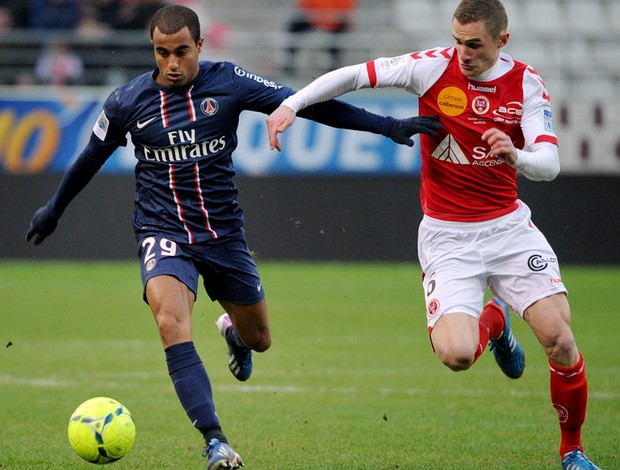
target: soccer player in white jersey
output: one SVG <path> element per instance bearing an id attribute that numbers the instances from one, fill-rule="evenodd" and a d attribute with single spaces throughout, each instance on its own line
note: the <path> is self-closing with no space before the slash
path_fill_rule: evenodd
<path id="1" fill-rule="evenodd" d="M 418 233 L 418 253 L 424 276 L 428 329 L 433 350 L 444 364 L 454 371 L 468 370 L 490 343 L 496 360 L 506 376 L 517 378 L 522 375 L 525 363 L 524 352 L 510 331 L 509 307 L 529 324 L 549 358 L 551 401 L 558 415 L 561 434 L 560 457 L 564 469 L 598 469 L 583 453 L 581 430 L 586 415 L 587 389 L 584 360 L 577 347 L 570 325 L 570 310 L 556 255 L 543 235 L 532 222 L 529 207 L 517 197 L 517 171 L 534 180 L 553 180 L 559 172 L 557 141 L 553 128 L 549 94 L 543 81 L 534 69 L 501 52 L 509 39 L 506 11 L 499 0 L 463 0 L 457 7 L 452 20 L 454 46 L 431 49 L 346 67 L 327 73 L 290 97 L 267 119 L 271 148 L 282 149 L 277 135 L 293 124 L 297 112 L 308 106 L 360 88 L 398 87 L 419 96 L 419 115 L 439 115 L 444 128 L 435 136 L 421 135 L 421 202 L 424 214 Z M 486 287 L 496 296 L 483 306 Z"/>

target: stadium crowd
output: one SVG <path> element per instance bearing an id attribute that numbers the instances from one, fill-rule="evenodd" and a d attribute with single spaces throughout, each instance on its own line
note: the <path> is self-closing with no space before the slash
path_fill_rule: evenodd
<path id="1" fill-rule="evenodd" d="M 394 56 L 408 50 L 432 48 L 450 39 L 440 34 L 455 5 L 455 0 L 388 0 L 379 3 L 370 0 L 342 1 L 355 9 L 347 15 L 346 31 L 335 34 L 315 29 L 296 32 L 302 22 L 299 7 L 316 0 L 246 2 L 242 0 L 180 0 L 173 2 L 188 6 L 198 12 L 203 25 L 205 44 L 203 59 L 233 61 L 256 73 L 301 87 L 317 75 L 337 66 L 357 63 L 368 57 Z M 554 100 L 559 134 L 566 148 L 574 149 L 562 161 L 565 170 L 618 172 L 620 145 L 615 130 L 620 123 L 620 113 L 615 98 L 620 91 L 620 2 L 607 0 L 505 0 L 510 17 L 509 28 L 513 35 L 506 52 L 534 66 L 545 79 Z M 5 0 L 0 5 L 0 85 L 39 84 L 63 84 L 93 86 L 114 86 L 151 68 L 152 50 L 143 26 L 150 13 L 169 0 Z M 63 52 L 61 61 L 51 68 L 48 55 Z M 49 77 L 49 70 L 61 70 L 52 82 Z"/>
<path id="2" fill-rule="evenodd" d="M 166 4 L 164 0 L 93 0 L 86 2 L 75 0 L 31 0 L 26 2 L 18 0 L 7 0 L 0 9 L 0 14 L 4 28 L 27 28 L 51 30 L 76 30 L 88 34 L 118 30 L 141 29 L 147 26 L 148 20 L 157 9 Z"/>

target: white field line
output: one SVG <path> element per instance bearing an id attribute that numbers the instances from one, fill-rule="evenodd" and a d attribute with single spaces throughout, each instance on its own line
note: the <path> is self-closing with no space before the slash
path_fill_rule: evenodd
<path id="1" fill-rule="evenodd" d="M 63 388 L 72 386 L 72 382 L 56 378 L 36 378 L 14 377 L 7 375 L 0 375 L 0 385 L 24 385 L 32 387 L 49 388 Z"/>
<path id="2" fill-rule="evenodd" d="M 276 393 L 287 394 L 336 394 L 345 395 L 366 394 L 374 392 L 368 388 L 346 387 L 329 387 L 323 386 L 317 387 L 303 386 L 253 385 L 214 385 L 215 390 L 228 393 L 263 393 L 272 394 Z M 403 389 L 395 388 L 384 388 L 376 389 L 376 392 L 382 395 L 398 395 L 415 396 L 437 394 L 437 390 L 407 388 Z M 451 388 L 440 391 L 443 396 L 474 396 L 497 395 L 492 389 L 476 390 L 457 390 Z M 615 400 L 620 399 L 620 393 L 590 392 L 589 397 L 593 399 L 602 400 Z M 530 392 L 511 391 L 509 395 L 523 398 L 532 397 L 549 396 L 548 391 L 535 392 L 529 393 Z"/>
<path id="3" fill-rule="evenodd" d="M 73 379 L 65 379 L 59 376 L 41 377 L 18 377 L 6 374 L 0 374 L 0 386 L 6 385 L 23 386 L 29 386 L 35 388 L 65 388 L 74 387 L 82 381 Z M 129 384 L 136 381 L 143 381 L 151 379 L 153 375 L 143 372 L 125 372 L 111 375 L 110 379 L 102 377 L 107 377 L 107 375 L 100 375 L 100 381 L 95 380 L 89 382 L 97 384 L 98 383 L 107 387 L 116 388 Z"/>
<path id="4" fill-rule="evenodd" d="M 286 386 L 278 385 L 252 385 L 246 384 L 224 385 L 213 384 L 214 390 L 227 393 L 258 394 L 277 394 L 320 395 L 336 394 L 341 395 L 350 395 L 376 393 L 383 395 L 399 395 L 410 396 L 437 395 L 437 390 L 413 388 L 396 388 L 384 387 L 376 389 L 355 387 L 299 386 L 290 385 Z M 35 388 L 64 388 L 73 387 L 80 381 L 63 379 L 56 377 L 18 377 L 0 374 L 0 385 L 27 386 Z M 127 387 L 132 381 L 144 381 L 152 378 L 152 374 L 138 372 L 136 373 L 122 373 L 115 377 L 117 380 L 105 380 L 101 382 L 107 387 L 119 388 L 123 386 Z M 492 389 L 459 389 L 447 388 L 439 392 L 445 396 L 485 396 L 496 395 Z M 590 391 L 589 398 L 603 401 L 620 399 L 620 393 L 613 393 Z M 522 398 L 548 396 L 548 390 L 537 392 L 509 391 L 511 396 Z"/>

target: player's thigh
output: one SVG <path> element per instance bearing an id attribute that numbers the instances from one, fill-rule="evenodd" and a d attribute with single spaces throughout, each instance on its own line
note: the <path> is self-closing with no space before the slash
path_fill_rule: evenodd
<path id="1" fill-rule="evenodd" d="M 159 315 L 164 315 L 172 317 L 179 321 L 183 320 L 191 315 L 195 297 L 192 291 L 182 282 L 177 278 L 171 275 L 157 275 L 148 280 L 145 291 L 148 302 L 154 314 Z"/>
<path id="2" fill-rule="evenodd" d="M 192 337 L 191 315 L 196 296 L 198 281 L 198 273 L 191 260 L 177 244 L 166 238 L 158 235 L 144 237 L 139 244 L 139 255 L 141 263 L 141 276 L 143 284 L 143 298 L 150 307 L 158 327 L 163 345 L 167 347 L 173 344 L 190 341 Z"/>
<path id="3" fill-rule="evenodd" d="M 543 345 L 550 343 L 559 332 L 569 328 L 570 320 L 570 311 L 568 301 L 566 295 L 562 294 L 557 294 L 539 300 L 525 310 L 524 318 Z"/>
<path id="4" fill-rule="evenodd" d="M 459 226 L 454 227 L 442 221 L 433 220 L 426 217 L 421 222 L 418 233 L 418 255 L 421 267 L 424 274 L 423 281 L 424 292 L 426 300 L 429 326 L 440 316 L 445 313 L 466 313 L 472 315 L 478 315 L 482 309 L 484 292 L 486 288 L 486 268 L 479 253 L 480 247 L 476 230 L 464 230 Z"/>
<path id="5" fill-rule="evenodd" d="M 161 339 L 164 347 L 192 340 L 192 331 L 191 314 L 194 302 L 194 294 L 187 286 L 175 277 L 167 275 L 161 275 L 150 278 L 146 287 L 146 294 L 152 312 L 158 327 Z"/>
<path id="6" fill-rule="evenodd" d="M 482 309 L 486 285 L 484 277 L 480 272 L 481 268 L 475 260 L 468 261 L 462 257 L 444 257 L 432 266 L 430 273 L 424 277 L 423 283 L 427 307 L 427 323 L 433 348 L 440 360 L 456 370 L 468 367 L 473 359 L 479 340 L 478 320 Z"/>
<path id="7" fill-rule="evenodd" d="M 229 315 L 243 342 L 249 347 L 259 351 L 267 349 L 271 342 L 267 306 L 263 287 L 256 264 L 247 245 L 243 231 L 208 247 L 205 252 L 205 258 L 208 262 L 200 263 L 200 272 L 203 277 L 205 288 L 211 299 L 220 303 Z"/>
<path id="8" fill-rule="evenodd" d="M 567 298 L 564 292 L 540 299 L 525 310 L 524 318 L 554 364 L 560 366 L 569 367 L 575 364 L 580 359 L 575 339 L 570 326 L 570 310 Z"/>

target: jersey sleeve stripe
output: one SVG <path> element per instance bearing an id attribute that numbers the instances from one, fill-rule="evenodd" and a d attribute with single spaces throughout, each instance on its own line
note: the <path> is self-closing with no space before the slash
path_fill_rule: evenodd
<path id="1" fill-rule="evenodd" d="M 377 84 L 377 76 L 375 63 L 374 61 L 370 61 L 366 63 L 366 65 L 367 71 L 371 88 L 375 88 Z"/>
<path id="2" fill-rule="evenodd" d="M 551 143 L 555 145 L 558 145 L 558 141 L 557 137 L 549 135 L 541 135 L 536 138 L 535 143 L 540 143 L 544 142 Z"/>

